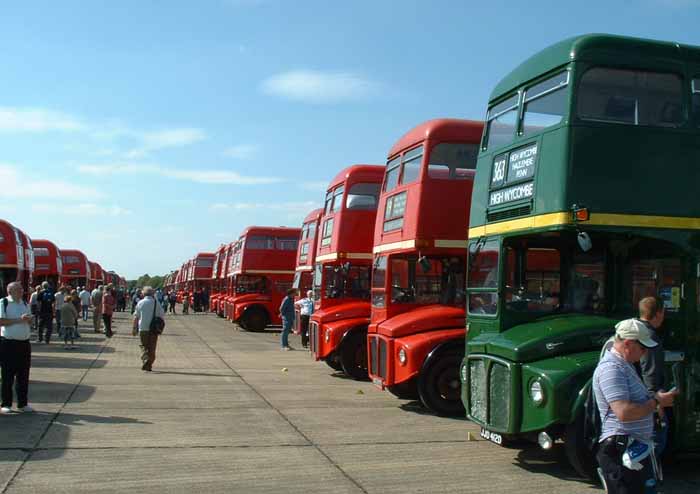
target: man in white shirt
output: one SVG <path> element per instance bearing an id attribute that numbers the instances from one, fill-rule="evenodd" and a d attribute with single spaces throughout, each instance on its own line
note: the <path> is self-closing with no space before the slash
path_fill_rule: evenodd
<path id="1" fill-rule="evenodd" d="M 138 332 L 141 342 L 141 347 L 142 353 L 141 357 L 142 363 L 142 370 L 147 371 L 151 371 L 156 357 L 156 350 L 158 339 L 158 335 L 150 330 L 150 324 L 154 317 L 164 318 L 165 313 L 161 305 L 157 303 L 154 297 L 154 291 L 152 287 L 148 286 L 143 288 L 143 292 L 144 298 L 137 303 L 134 313 L 133 330 Z"/>
<path id="2" fill-rule="evenodd" d="M 90 300 L 92 304 L 93 308 L 93 325 L 95 333 L 99 333 L 101 329 L 102 311 L 102 307 L 103 287 L 104 286 L 100 285 L 92 291 Z"/>
<path id="3" fill-rule="evenodd" d="M 22 300 L 23 288 L 20 282 L 11 282 L 7 288 L 9 296 L 0 300 L 0 355 L 2 383 L 0 414 L 8 414 L 12 412 L 13 394 L 13 383 L 16 389 L 18 410 L 25 412 L 33 411 L 32 407 L 28 405 L 28 387 L 31 362 L 30 325 L 32 318 L 30 307 Z"/>
<path id="4" fill-rule="evenodd" d="M 84 322 L 88 320 L 88 312 L 90 304 L 91 298 L 91 293 L 83 287 L 79 294 L 81 305 L 81 310 L 82 310 L 81 314 Z"/>

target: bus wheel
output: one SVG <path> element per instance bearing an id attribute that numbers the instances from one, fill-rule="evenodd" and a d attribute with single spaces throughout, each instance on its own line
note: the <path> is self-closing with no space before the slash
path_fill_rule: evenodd
<path id="1" fill-rule="evenodd" d="M 246 312 L 241 319 L 242 326 L 248 331 L 258 332 L 264 330 L 267 324 L 267 316 L 264 310 L 256 307 L 254 307 L 246 311 Z"/>
<path id="2" fill-rule="evenodd" d="M 448 416 L 465 415 L 465 410 L 461 398 L 461 387 L 459 371 L 462 360 L 462 356 L 456 353 L 448 352 L 433 361 L 427 368 L 423 369 L 418 379 L 418 391 L 421 401 L 426 408 L 439 415 Z"/>
<path id="3" fill-rule="evenodd" d="M 338 356 L 337 353 L 334 352 L 325 359 L 324 360 L 325 363 L 332 369 L 336 371 L 342 371 L 343 369 Z"/>
<path id="4" fill-rule="evenodd" d="M 577 414 L 575 420 L 566 426 L 565 435 L 565 450 L 568 461 L 578 474 L 585 478 L 593 480 L 597 479 L 596 469 L 597 465 L 595 457 L 595 451 L 588 445 L 591 443 L 584 435 L 584 412 L 582 408 Z"/>
<path id="5" fill-rule="evenodd" d="M 389 392 L 395 396 L 400 399 L 409 400 L 415 400 L 419 399 L 419 396 L 417 388 L 417 379 L 411 379 L 411 380 L 398 384 L 390 386 L 386 386 L 386 388 Z"/>
<path id="6" fill-rule="evenodd" d="M 344 372 L 349 376 L 356 380 L 368 380 L 367 359 L 367 352 L 366 333 L 363 331 L 352 332 L 342 343 L 340 350 L 340 361 Z"/>

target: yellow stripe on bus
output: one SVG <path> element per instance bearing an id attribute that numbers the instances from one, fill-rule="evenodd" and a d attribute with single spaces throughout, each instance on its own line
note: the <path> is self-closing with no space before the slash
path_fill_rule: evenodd
<path id="1" fill-rule="evenodd" d="M 391 243 L 378 245 L 374 247 L 373 251 L 375 254 L 392 250 L 414 248 L 415 246 L 415 240 L 408 240 L 406 241 L 397 242 Z"/>
<path id="2" fill-rule="evenodd" d="M 660 228 L 689 229 L 700 229 L 700 218 L 662 216 L 596 213 L 591 213 L 589 221 L 582 221 L 578 223 L 583 229 L 587 225 L 633 227 Z M 475 238 L 523 230 L 573 224 L 572 212 L 560 212 L 540 215 L 470 228 L 468 232 L 470 238 Z"/>

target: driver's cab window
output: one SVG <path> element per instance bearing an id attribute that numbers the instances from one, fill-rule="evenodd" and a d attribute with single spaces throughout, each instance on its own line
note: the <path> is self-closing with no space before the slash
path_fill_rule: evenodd
<path id="1" fill-rule="evenodd" d="M 560 288 L 561 284 L 560 276 L 561 262 L 560 252 L 556 249 L 544 248 L 533 248 L 519 249 L 508 247 L 506 251 L 506 276 L 505 299 L 506 305 L 510 310 L 534 312 L 549 312 L 559 307 L 561 300 Z"/>
<path id="2" fill-rule="evenodd" d="M 415 261 L 404 258 L 391 258 L 391 303 L 409 303 L 415 301 L 415 295 L 413 287 L 416 281 L 410 279 L 411 268 L 409 264 Z"/>
<path id="3" fill-rule="evenodd" d="M 642 298 L 650 296 L 659 296 L 663 301 L 666 313 L 679 312 L 681 304 L 681 259 L 671 258 L 669 259 L 636 259 L 631 262 L 632 276 L 632 307 L 636 308 Z"/>

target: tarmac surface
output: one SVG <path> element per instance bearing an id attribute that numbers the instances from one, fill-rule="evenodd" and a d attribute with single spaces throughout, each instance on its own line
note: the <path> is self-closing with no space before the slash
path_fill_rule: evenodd
<path id="1" fill-rule="evenodd" d="M 425 412 L 418 403 L 399 400 L 369 383 L 348 380 L 302 351 L 280 352 L 277 332 L 248 333 L 213 315 L 169 316 L 152 374 L 140 370 L 138 339 L 130 335 L 130 323 L 125 313 L 116 313 L 116 334 L 110 341 L 84 325 L 77 350 L 65 350 L 60 342 L 34 345 L 29 399 L 37 412 L 0 416 L 0 493 L 90 493 L 139 491 L 151 493 L 199 492 L 272 493 L 405 493 L 412 492 L 485 493 L 581 493 L 602 492 L 599 486 L 581 481 L 567 464 L 560 444 L 547 453 L 534 446 L 522 450 L 502 448 L 480 439 L 478 427 L 465 420 L 436 417 Z M 666 467 L 665 494 L 700 493 L 700 474 L 692 461 Z M 298 337 L 292 336 L 291 343 L 300 348 Z"/>

